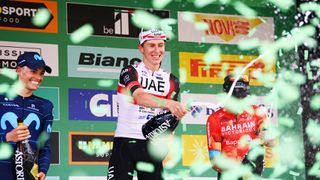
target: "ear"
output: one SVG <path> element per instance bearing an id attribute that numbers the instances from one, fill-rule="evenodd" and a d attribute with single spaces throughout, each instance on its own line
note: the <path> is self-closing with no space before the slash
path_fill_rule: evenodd
<path id="1" fill-rule="evenodd" d="M 143 46 L 139 44 L 138 47 L 140 52 L 143 54 L 144 52 Z"/>
<path id="2" fill-rule="evenodd" d="M 16 68 L 16 72 L 17 74 L 21 73 L 22 69 L 22 67 L 18 66 Z"/>

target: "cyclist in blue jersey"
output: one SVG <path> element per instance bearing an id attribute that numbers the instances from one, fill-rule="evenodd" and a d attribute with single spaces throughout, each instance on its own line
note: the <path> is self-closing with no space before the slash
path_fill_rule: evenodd
<path id="1" fill-rule="evenodd" d="M 17 177 L 18 172 L 16 170 L 14 154 L 17 147 L 17 142 L 28 140 L 33 154 L 34 165 L 39 170 L 35 172 L 36 179 L 44 180 L 50 166 L 51 158 L 50 138 L 53 120 L 53 105 L 49 100 L 33 95 L 33 92 L 38 89 L 43 80 L 45 72 L 50 73 L 52 71 L 50 67 L 46 65 L 42 57 L 37 52 L 26 52 L 18 57 L 16 70 L 19 80 L 22 84 L 22 89 L 15 98 L 9 98 L 4 94 L 0 94 L 0 116 L 1 120 L 0 133 L 0 144 L 5 143 L 9 143 L 13 149 L 13 156 L 7 159 L 0 159 L 0 179 L 11 180 L 19 179 Z M 22 120 L 24 125 L 18 125 L 18 119 Z M 26 160 L 31 160 L 26 157 L 24 154 L 23 159 Z M 46 137 L 43 141 L 41 137 Z"/>

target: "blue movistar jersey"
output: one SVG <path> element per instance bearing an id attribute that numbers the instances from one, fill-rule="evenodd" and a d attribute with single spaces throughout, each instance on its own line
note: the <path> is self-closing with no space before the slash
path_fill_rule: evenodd
<path id="1" fill-rule="evenodd" d="M 38 152 L 38 158 L 39 172 L 43 172 L 46 174 L 49 168 L 51 160 L 51 156 L 50 137 L 52 129 L 53 117 L 53 105 L 50 101 L 40 97 L 34 95 L 27 97 L 18 96 L 13 99 L 10 99 L 0 93 L 0 144 L 5 143 L 9 143 L 12 147 L 12 155 L 14 155 L 14 151 L 16 148 L 16 143 L 6 141 L 6 134 L 18 126 L 17 118 L 22 118 L 25 125 L 27 125 L 29 129 L 31 136 L 28 140 L 31 146 L 34 151 Z M 0 159 L 0 179 L 4 179 L 8 180 L 15 179 L 14 176 L 15 172 L 14 167 L 14 160 L 13 156 L 7 159 Z M 41 134 L 41 138 L 39 138 Z M 43 138 L 48 137 L 50 138 Z"/>

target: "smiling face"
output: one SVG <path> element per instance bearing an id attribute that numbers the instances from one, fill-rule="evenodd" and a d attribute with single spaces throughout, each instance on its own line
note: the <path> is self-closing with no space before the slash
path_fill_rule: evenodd
<path id="1" fill-rule="evenodd" d="M 37 90 L 43 80 L 45 70 L 46 69 L 42 68 L 35 70 L 31 69 L 26 66 L 22 67 L 17 67 L 16 71 L 19 77 L 19 80 L 22 82 L 23 86 L 22 95 L 23 95 L 27 96 L 32 94 L 33 92 L 33 91 Z"/>
<path id="2" fill-rule="evenodd" d="M 165 41 L 163 40 L 147 40 L 141 45 L 139 45 L 139 49 L 140 51 L 143 55 L 144 56 L 143 59 L 144 64 L 150 69 L 154 71 L 158 70 L 160 68 L 160 64 L 164 56 L 165 50 Z"/>

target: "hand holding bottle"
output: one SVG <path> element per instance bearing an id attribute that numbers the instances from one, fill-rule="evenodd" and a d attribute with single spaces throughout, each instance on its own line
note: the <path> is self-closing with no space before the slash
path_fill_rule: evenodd
<path id="1" fill-rule="evenodd" d="M 7 142 L 17 142 L 22 141 L 31 137 L 28 127 L 29 126 L 27 126 L 23 124 L 24 125 L 20 125 L 8 133 L 6 134 L 6 138 Z"/>

